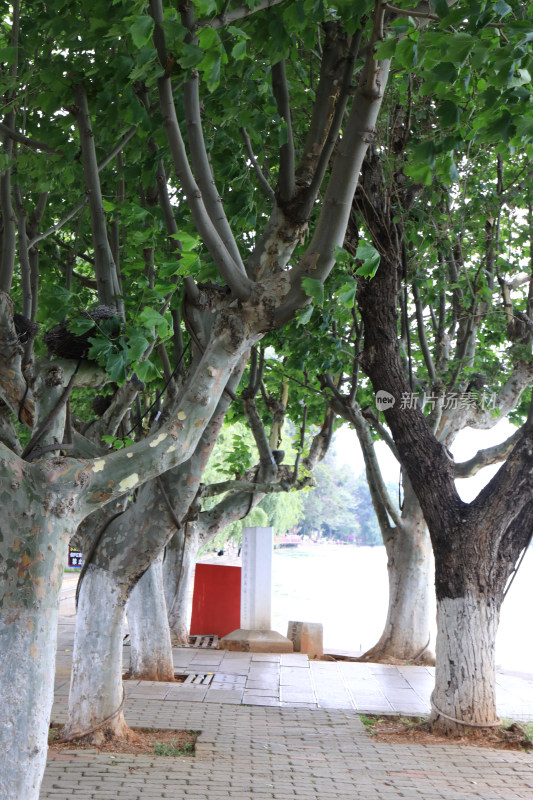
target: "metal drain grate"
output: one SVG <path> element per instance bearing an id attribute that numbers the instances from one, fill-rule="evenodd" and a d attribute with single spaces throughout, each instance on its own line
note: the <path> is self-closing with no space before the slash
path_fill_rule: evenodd
<path id="1" fill-rule="evenodd" d="M 182 681 L 183 685 L 206 686 L 210 685 L 212 682 L 214 677 L 213 673 L 191 673 L 186 676 L 185 680 Z"/>
<path id="2" fill-rule="evenodd" d="M 198 635 L 194 636 L 189 636 L 189 647 L 200 648 L 216 648 L 218 641 L 218 635 Z"/>

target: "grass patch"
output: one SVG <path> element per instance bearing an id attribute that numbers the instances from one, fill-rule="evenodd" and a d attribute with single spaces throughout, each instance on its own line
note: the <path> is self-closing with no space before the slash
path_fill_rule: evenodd
<path id="1" fill-rule="evenodd" d="M 193 742 L 185 742 L 184 744 L 180 745 L 177 740 L 172 740 L 169 742 L 153 742 L 154 754 L 158 756 L 171 757 L 177 757 L 191 755 L 194 753 L 195 746 Z"/>
<path id="2" fill-rule="evenodd" d="M 376 723 L 381 721 L 381 719 L 377 717 L 373 716 L 369 716 L 364 714 L 360 714 L 359 717 L 364 726 L 366 730 L 370 735 L 375 736 L 374 727 Z"/>
<path id="3" fill-rule="evenodd" d="M 201 731 L 189 730 L 146 728 L 130 728 L 125 738 L 106 737 L 104 741 L 96 744 L 86 738 L 62 741 L 62 727 L 54 724 L 50 727 L 48 741 L 50 755 L 66 750 L 94 750 L 109 753 L 111 759 L 115 758 L 115 753 L 139 755 L 143 754 L 170 757 L 190 757 L 194 755 L 196 741 Z"/>

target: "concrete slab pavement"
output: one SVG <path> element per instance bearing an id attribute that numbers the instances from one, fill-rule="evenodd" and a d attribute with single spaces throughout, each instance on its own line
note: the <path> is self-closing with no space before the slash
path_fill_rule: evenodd
<path id="1" fill-rule="evenodd" d="M 311 662 L 302 654 L 255 654 L 182 647 L 173 651 L 176 670 L 193 677 L 187 684 L 126 681 L 125 715 L 131 726 L 201 730 L 195 758 L 168 758 L 65 750 L 49 757 L 40 800 L 156 800 L 170 798 L 179 800 L 349 800 L 533 800 L 533 756 L 529 753 L 488 750 L 472 747 L 377 743 L 366 733 L 357 712 L 427 714 L 434 676 L 432 668 L 317 661 Z M 499 714 L 517 719 L 533 719 L 533 677 L 499 673 L 497 687 Z M 58 642 L 58 663 L 53 722 L 63 722 L 66 718 L 70 664 L 74 631 L 74 614 L 61 618 Z M 127 667 L 130 651 L 126 645 L 123 656 Z"/>

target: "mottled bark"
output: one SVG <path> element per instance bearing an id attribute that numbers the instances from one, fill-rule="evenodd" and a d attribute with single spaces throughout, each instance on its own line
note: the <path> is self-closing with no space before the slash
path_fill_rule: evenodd
<path id="1" fill-rule="evenodd" d="M 121 708 L 123 697 L 122 674 L 122 643 L 126 600 L 124 594 L 117 585 L 112 574 L 91 564 L 87 569 L 84 581 L 84 591 L 79 594 L 78 614 L 72 664 L 72 672 L 69 699 L 69 718 L 64 730 L 64 736 L 83 735 L 109 717 L 109 722 L 88 735 L 88 739 L 98 745 L 110 736 L 126 736 L 127 728 Z"/>
<path id="2" fill-rule="evenodd" d="M 58 517 L 55 513 L 60 498 L 53 488 L 37 480 L 27 480 L 27 465 L 0 444 L 0 477 L 3 488 L 3 504 L 0 532 L 2 551 L 0 558 L 0 706 L 2 710 L 0 717 L 0 796 L 5 800 L 38 799 L 40 784 L 46 761 L 48 727 L 53 698 L 54 671 L 58 614 L 58 600 L 68 540 L 77 523 L 68 507 Z"/>
<path id="3" fill-rule="evenodd" d="M 189 599 L 199 546 L 198 527 L 193 522 L 186 525 L 173 536 L 167 548 L 163 568 L 165 596 L 168 609 L 168 622 L 173 643 L 178 644 L 187 644 L 189 635 Z"/>
<path id="4" fill-rule="evenodd" d="M 127 606 L 127 616 L 130 634 L 130 660 L 129 677 L 137 679 L 155 681 L 174 681 L 174 671 L 171 640 L 163 587 L 163 578 L 162 567 L 163 557 L 161 553 L 152 563 L 148 569 L 133 588 Z"/>
<path id="5" fill-rule="evenodd" d="M 384 542 L 387 554 L 387 563 L 389 594 L 387 616 L 383 631 L 377 643 L 362 656 L 360 660 L 400 663 L 435 664 L 435 659 L 430 644 L 430 618 L 432 587 L 430 580 L 432 573 L 432 561 L 431 544 L 421 509 L 415 494 L 407 483 L 405 487 L 404 503 L 401 515 L 401 526 L 389 529 L 384 535 Z"/>
<path id="6" fill-rule="evenodd" d="M 439 611 L 439 625 L 435 697 L 442 713 L 459 721 L 451 723 L 456 732 L 468 730 L 466 723 L 474 721 L 491 725 L 496 717 L 494 682 L 490 675 L 494 672 L 493 649 L 499 608 L 506 581 L 529 536 L 532 524 L 531 467 L 533 460 L 533 426 L 529 423 L 523 427 L 521 436 L 504 465 L 473 502 L 468 504 L 461 501 L 455 489 L 453 464 L 444 445 L 437 440 L 419 408 L 404 408 L 397 402 L 384 412 L 401 459 L 417 495 L 430 531 L 435 557 L 436 592 Z M 398 264 L 384 255 L 375 278 L 360 283 L 358 297 L 366 332 L 363 365 L 371 379 L 375 391 L 384 390 L 398 399 L 410 390 L 399 355 L 396 302 L 398 285 Z M 447 677 L 451 668 L 457 676 L 470 676 L 458 692 Z M 484 653 L 482 667 L 477 673 L 472 671 L 475 662 L 463 654 L 479 651 Z M 434 727 L 450 729 L 450 721 L 435 713 L 432 719 Z M 480 697 L 481 704 L 474 720 L 470 716 Z M 445 621 L 446 614 L 455 620 L 455 625 Z M 466 617 L 461 625 L 457 625 L 459 615 Z"/>

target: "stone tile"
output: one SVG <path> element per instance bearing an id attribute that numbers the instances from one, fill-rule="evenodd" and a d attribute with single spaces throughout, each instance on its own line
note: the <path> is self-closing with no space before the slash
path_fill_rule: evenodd
<path id="1" fill-rule="evenodd" d="M 281 658 L 280 654 L 255 653 L 252 653 L 252 664 L 256 662 L 270 662 L 274 663 L 279 664 Z"/>
<path id="2" fill-rule="evenodd" d="M 251 695 L 255 697 L 274 697 L 277 699 L 279 696 L 279 689 L 276 687 L 266 689 L 254 688 L 248 688 L 248 687 L 244 690 L 243 699 L 243 703 L 247 697 Z"/>
<path id="3" fill-rule="evenodd" d="M 262 680 L 252 680 L 248 679 L 245 685 L 247 689 L 266 689 L 275 688 L 278 692 L 279 685 L 279 681 L 276 679 L 263 678 Z"/>
<path id="4" fill-rule="evenodd" d="M 281 655 L 280 662 L 282 666 L 288 666 L 309 667 L 309 659 L 306 654 L 294 653 L 286 653 Z"/>

